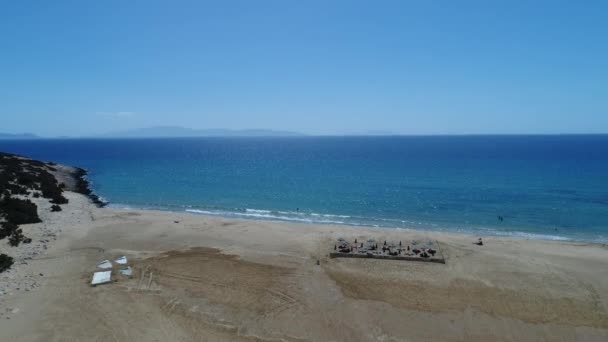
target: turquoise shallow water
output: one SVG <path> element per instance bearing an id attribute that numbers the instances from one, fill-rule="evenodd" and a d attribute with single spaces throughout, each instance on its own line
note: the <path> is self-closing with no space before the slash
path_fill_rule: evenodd
<path id="1" fill-rule="evenodd" d="M 33 158 L 77 165 L 88 169 L 95 191 L 116 206 L 163 209 L 235 217 L 387 227 L 401 227 L 553 239 L 569 239 L 602 242 L 608 241 L 608 135 L 584 136 L 457 136 L 435 137 L 309 137 L 287 138 L 216 138 L 113 140 L 56 140 L 0 141 L 0 150 L 29 156 Z"/>

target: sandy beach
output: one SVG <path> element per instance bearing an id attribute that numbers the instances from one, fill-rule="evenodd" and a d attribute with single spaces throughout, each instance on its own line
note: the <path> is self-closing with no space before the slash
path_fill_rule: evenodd
<path id="1" fill-rule="evenodd" d="M 228 219 L 183 213 L 97 208 L 82 194 L 66 192 L 69 202 L 61 213 L 49 213 L 47 201 L 35 199 L 44 222 L 21 226 L 34 243 L 13 249 L 0 243 L 0 252 L 11 254 L 17 260 L 12 269 L 0 275 L 0 340 L 7 341 L 431 341 L 605 341 L 608 337 L 608 248 L 604 245 L 485 237 L 485 246 L 472 245 L 473 236 L 388 229 L 364 229 L 352 227 Z M 447 264 L 365 259 L 330 259 L 328 255 L 337 237 L 367 239 L 435 239 L 440 241 Z M 118 266 L 113 268 L 113 283 L 91 287 L 90 282 L 97 263 L 105 259 L 114 260 L 124 254 L 135 271 L 132 279 L 118 274 Z"/>
<path id="2" fill-rule="evenodd" d="M 608 1 L 119 1 L 0 1 L 0 157 L 0 342 L 604 342 L 608 340 Z"/>

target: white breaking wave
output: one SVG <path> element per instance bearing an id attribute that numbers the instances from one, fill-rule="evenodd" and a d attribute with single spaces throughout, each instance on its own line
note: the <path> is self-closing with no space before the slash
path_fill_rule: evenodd
<path id="1" fill-rule="evenodd" d="M 347 215 L 343 215 L 325 214 L 312 213 L 309 215 L 315 216 L 326 217 L 330 217 L 347 218 L 351 218 L 351 216 Z"/>
<path id="2" fill-rule="evenodd" d="M 185 212 L 218 216 L 237 217 L 242 217 L 262 219 L 280 220 L 285 221 L 290 221 L 312 223 L 339 224 L 348 224 L 344 221 L 330 220 L 317 220 L 309 218 L 294 217 L 279 215 L 274 215 L 271 211 L 255 210 L 248 210 L 244 213 L 240 212 L 212 211 L 205 210 L 191 209 L 186 209 Z"/>
<path id="3" fill-rule="evenodd" d="M 328 214 L 312 213 L 308 213 L 300 211 L 274 211 L 268 210 L 247 208 L 244 210 L 248 213 L 271 214 L 276 213 L 284 215 L 305 216 L 321 217 L 334 218 L 351 218 L 351 216 L 347 215 Z"/>
<path id="4" fill-rule="evenodd" d="M 273 211 L 268 210 L 252 209 L 247 208 L 246 211 L 247 212 L 255 213 L 259 213 L 268 214 L 272 212 Z"/>
<path id="5" fill-rule="evenodd" d="M 421 222 L 410 220 L 402 220 L 382 218 L 329 214 L 312 213 L 285 211 L 276 211 L 248 208 L 243 211 L 188 209 L 192 206 L 184 206 L 186 212 L 213 216 L 267 220 L 274 220 L 292 222 L 328 224 L 344 224 L 354 226 L 392 228 L 401 229 L 400 225 L 407 224 L 407 229 L 418 229 L 429 230 L 444 232 L 451 232 L 472 235 L 502 236 L 513 238 L 537 240 L 572 241 L 590 241 L 598 243 L 604 243 L 608 242 L 608 237 L 595 238 L 591 240 L 581 237 L 569 237 L 557 235 L 516 231 L 502 231 L 491 228 L 473 227 L 443 226 L 433 223 Z M 108 207 L 117 209 L 130 210 L 138 209 L 167 210 L 171 210 L 169 208 L 133 206 L 126 204 L 110 203 Z M 377 224 L 380 222 L 386 222 L 386 224 Z"/>
<path id="6" fill-rule="evenodd" d="M 536 240 L 544 240 L 565 241 L 569 241 L 573 239 L 564 237 L 563 236 L 551 235 L 532 233 L 521 232 L 517 231 L 513 232 L 505 232 L 495 231 L 492 233 L 499 236 L 503 236 L 517 238 L 522 238 Z"/>

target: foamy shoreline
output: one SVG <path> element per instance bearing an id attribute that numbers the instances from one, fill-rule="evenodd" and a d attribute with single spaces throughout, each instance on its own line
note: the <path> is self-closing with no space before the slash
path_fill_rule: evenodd
<path id="1" fill-rule="evenodd" d="M 338 220 L 342 218 L 351 218 L 355 216 L 345 215 L 278 211 L 262 209 L 247 209 L 243 211 L 207 210 L 188 208 L 141 207 L 132 205 L 126 205 L 117 203 L 105 202 L 105 206 L 112 209 L 123 210 L 140 210 L 190 214 L 231 219 L 278 222 L 295 223 L 306 225 L 324 225 L 328 226 L 339 225 L 364 229 L 389 229 L 424 232 L 431 232 L 462 235 L 472 238 L 482 237 L 503 238 L 518 240 L 560 241 L 574 243 L 584 243 L 604 245 L 608 243 L 608 240 L 603 240 L 588 238 L 578 238 L 560 235 L 533 233 L 518 230 L 500 231 L 493 228 L 473 228 L 467 229 L 443 228 L 435 223 L 432 228 L 425 228 L 413 226 L 395 226 L 387 225 L 383 226 L 363 223 L 351 223 Z M 299 214 L 300 217 L 281 216 L 284 214 Z M 387 220 L 404 223 L 407 221 L 395 220 Z M 315 217 L 322 217 L 316 221 Z"/>

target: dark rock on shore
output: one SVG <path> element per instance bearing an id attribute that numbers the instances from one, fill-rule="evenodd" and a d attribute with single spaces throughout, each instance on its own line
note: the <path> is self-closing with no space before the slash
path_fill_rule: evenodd
<path id="1" fill-rule="evenodd" d="M 99 207 L 103 207 L 108 204 L 105 202 L 90 189 L 90 184 L 87 178 L 87 171 L 81 168 L 75 167 L 75 171 L 72 175 L 76 182 L 74 191 L 82 194 L 87 196 L 93 203 Z"/>

